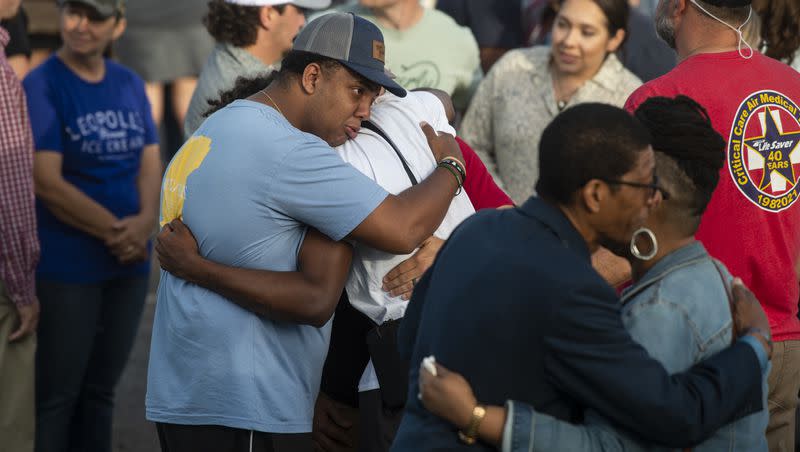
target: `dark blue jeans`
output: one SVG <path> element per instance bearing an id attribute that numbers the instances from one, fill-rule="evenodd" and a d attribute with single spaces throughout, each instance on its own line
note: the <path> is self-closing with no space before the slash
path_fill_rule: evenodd
<path id="1" fill-rule="evenodd" d="M 114 390 L 129 356 L 140 320 L 147 291 L 148 279 L 144 276 L 117 279 L 95 284 L 71 284 L 43 281 L 37 281 L 37 293 L 41 306 L 36 357 L 36 452 L 62 452 L 73 451 L 110 452 Z"/>

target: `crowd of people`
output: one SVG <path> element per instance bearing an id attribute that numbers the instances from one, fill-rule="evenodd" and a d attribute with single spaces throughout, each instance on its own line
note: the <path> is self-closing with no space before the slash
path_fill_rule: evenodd
<path id="1" fill-rule="evenodd" d="M 112 451 L 113 396 L 139 328 L 153 262 L 160 266 L 144 407 L 163 452 L 500 450 L 507 451 L 607 451 L 676 450 L 794 451 L 800 375 L 800 4 L 792 0 L 178 0 L 29 0 L 0 0 L 0 450 L 13 452 Z M 183 138 L 177 150 L 161 144 L 165 127 Z"/>

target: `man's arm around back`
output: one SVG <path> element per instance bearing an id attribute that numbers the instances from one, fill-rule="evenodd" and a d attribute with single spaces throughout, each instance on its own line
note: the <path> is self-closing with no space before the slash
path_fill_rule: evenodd
<path id="1" fill-rule="evenodd" d="M 765 356 L 759 357 L 755 348 L 741 340 L 722 352 L 682 373 L 671 375 L 638 344 L 631 337 L 623 326 L 616 298 L 609 288 L 586 284 L 566 295 L 559 309 L 555 310 L 550 324 L 552 328 L 545 339 L 547 350 L 545 366 L 552 381 L 587 407 L 592 408 L 615 423 L 649 440 L 671 447 L 688 447 L 701 442 L 725 424 L 762 409 L 761 366 Z"/>

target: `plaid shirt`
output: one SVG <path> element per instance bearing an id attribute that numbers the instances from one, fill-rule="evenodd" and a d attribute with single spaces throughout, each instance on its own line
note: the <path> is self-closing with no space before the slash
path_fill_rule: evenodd
<path id="1" fill-rule="evenodd" d="M 31 304 L 35 299 L 35 271 L 39 256 L 39 244 L 37 235 L 33 178 L 33 159 L 34 147 L 24 92 L 18 79 L 7 61 L 5 50 L 10 38 L 6 30 L 0 27 L 0 278 L 11 300 L 18 305 Z"/>

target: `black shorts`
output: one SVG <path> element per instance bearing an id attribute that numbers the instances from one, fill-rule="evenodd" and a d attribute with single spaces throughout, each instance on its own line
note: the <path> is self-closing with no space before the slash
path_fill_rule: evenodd
<path id="1" fill-rule="evenodd" d="M 286 434 L 258 432 L 221 426 L 207 425 L 184 425 L 160 423 L 156 423 L 157 430 L 162 452 L 310 452 L 314 449 L 310 433 Z"/>

